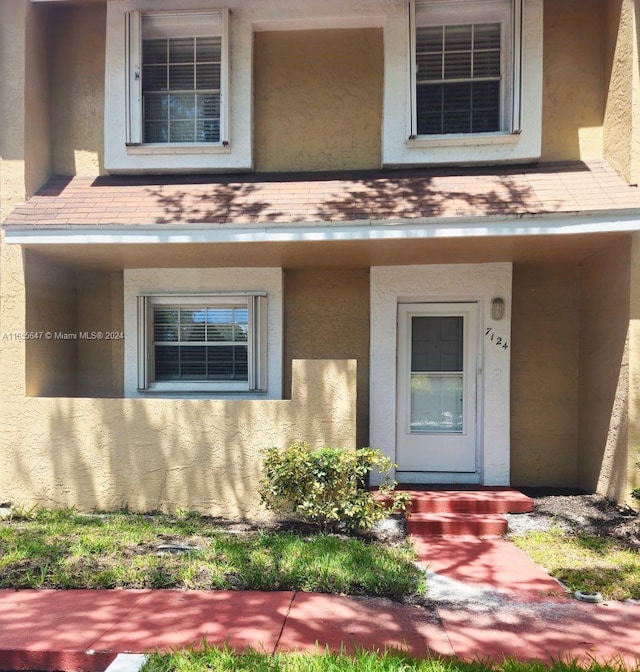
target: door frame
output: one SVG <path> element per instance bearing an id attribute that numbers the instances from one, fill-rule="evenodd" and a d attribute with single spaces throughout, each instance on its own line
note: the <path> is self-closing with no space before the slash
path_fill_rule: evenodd
<path id="1" fill-rule="evenodd" d="M 399 303 L 478 302 L 479 358 L 477 442 L 478 446 L 478 471 L 473 475 L 473 482 L 489 486 L 510 486 L 510 391 L 512 264 L 500 262 L 484 264 L 442 264 L 411 266 L 382 266 L 370 268 L 370 444 L 396 463 L 397 319 Z M 504 312 L 499 320 L 491 316 L 491 304 L 494 297 L 503 300 Z M 453 484 L 469 482 L 469 478 L 454 474 L 441 474 L 440 482 Z M 371 481 L 375 485 L 382 481 L 382 475 L 373 474 Z"/>
<path id="2" fill-rule="evenodd" d="M 396 459 L 398 466 L 397 477 L 406 482 L 464 482 L 475 483 L 479 482 L 481 456 L 478 451 L 480 446 L 482 370 L 479 364 L 481 356 L 481 343 L 479 337 L 479 319 L 480 309 L 478 301 L 434 302 L 403 302 L 398 302 L 397 378 L 396 413 Z M 411 402 L 408 387 L 411 370 L 411 332 L 410 323 L 413 316 L 461 316 L 464 320 L 463 345 L 463 370 L 464 392 L 463 428 L 462 434 L 443 435 L 442 443 L 451 443 L 450 449 L 455 450 L 455 440 L 465 441 L 464 437 L 473 444 L 473 469 L 409 469 L 401 454 L 404 429 L 407 425 Z M 417 435 L 405 440 L 407 444 L 417 442 L 420 435 L 423 441 L 432 438 L 435 442 L 437 434 Z M 465 452 L 466 457 L 472 456 Z"/>

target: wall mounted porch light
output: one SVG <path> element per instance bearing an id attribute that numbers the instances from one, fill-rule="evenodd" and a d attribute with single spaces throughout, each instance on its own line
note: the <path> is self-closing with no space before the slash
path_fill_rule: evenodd
<path id="1" fill-rule="evenodd" d="M 503 319 L 505 312 L 505 300 L 499 297 L 494 297 L 491 301 L 491 311 L 490 309 L 491 318 L 496 321 Z"/>

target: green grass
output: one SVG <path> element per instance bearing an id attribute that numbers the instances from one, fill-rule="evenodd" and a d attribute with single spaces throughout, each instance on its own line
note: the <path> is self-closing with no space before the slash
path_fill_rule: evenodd
<path id="1" fill-rule="evenodd" d="M 573 591 L 580 590 L 584 592 L 600 592 L 604 598 L 613 600 L 640 599 L 640 553 L 631 550 L 615 540 L 584 534 L 570 534 L 557 527 L 547 531 L 536 531 L 512 538 L 513 542 L 553 576 L 563 582 Z"/>
<path id="2" fill-rule="evenodd" d="M 628 672 L 640 670 L 640 666 L 632 668 L 614 660 L 606 664 L 594 662 L 583 666 L 573 660 L 559 661 L 549 665 L 542 663 L 528 663 L 506 660 L 499 664 L 481 661 L 467 662 L 453 658 L 438 658 L 412 659 L 399 652 L 390 651 L 382 653 L 362 651 L 353 655 L 326 652 L 315 654 L 304 653 L 296 654 L 277 654 L 273 656 L 253 650 L 236 653 L 232 649 L 206 646 L 201 650 L 189 650 L 165 654 L 156 653 L 150 656 L 143 668 L 142 672 L 301 672 Z"/>
<path id="3" fill-rule="evenodd" d="M 425 589 L 424 574 L 413 563 L 415 555 L 410 544 L 380 545 L 353 538 L 321 534 L 304 536 L 292 533 L 259 532 L 243 536 L 227 533 L 210 520 L 196 516 L 171 517 L 162 515 L 147 516 L 123 513 L 91 516 L 80 515 L 72 510 L 58 511 L 42 510 L 31 518 L 0 521 L 0 588 L 171 588 L 259 590 L 297 590 L 315 592 L 384 596 L 396 599 L 423 593 Z M 176 553 L 158 548 L 172 543 L 190 549 Z"/>

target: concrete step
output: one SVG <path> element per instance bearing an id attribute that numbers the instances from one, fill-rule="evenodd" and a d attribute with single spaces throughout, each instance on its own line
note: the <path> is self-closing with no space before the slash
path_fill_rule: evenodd
<path id="1" fill-rule="evenodd" d="M 412 513 L 458 513 L 481 514 L 524 513 L 533 510 L 533 500 L 516 490 L 508 488 L 482 488 L 471 490 L 418 490 L 406 488 L 397 488 L 396 492 L 405 492 L 411 495 L 411 502 L 410 509 Z"/>
<path id="2" fill-rule="evenodd" d="M 506 533 L 508 526 L 506 519 L 499 514 L 453 513 L 412 513 L 407 522 L 407 527 L 409 534 L 419 537 L 449 535 L 482 537 L 500 535 Z"/>
<path id="3" fill-rule="evenodd" d="M 495 490 L 484 490 L 455 491 L 451 490 L 409 491 L 412 497 L 411 511 L 417 513 L 464 513 L 487 514 L 510 513 L 523 513 L 533 510 L 533 500 L 519 492 L 511 489 Z"/>
<path id="4" fill-rule="evenodd" d="M 508 513 L 524 513 L 533 510 L 533 500 L 519 492 L 509 488 L 440 489 L 421 490 L 401 487 L 395 491 L 408 493 L 411 497 L 410 512 L 407 523 L 409 533 L 418 537 L 448 535 L 460 535 L 480 537 L 506 534 L 508 527 L 507 521 L 499 514 Z M 388 497 L 380 496 L 381 501 L 391 501 Z"/>

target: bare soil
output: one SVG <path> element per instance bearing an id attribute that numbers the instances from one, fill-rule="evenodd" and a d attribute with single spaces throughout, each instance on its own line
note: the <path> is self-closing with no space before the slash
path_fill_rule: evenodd
<path id="1" fill-rule="evenodd" d="M 602 495 L 545 489 L 523 489 L 523 492 L 534 499 L 534 512 L 526 514 L 513 514 L 508 516 L 510 535 L 519 534 L 534 529 L 546 529 L 557 524 L 570 532 L 581 532 L 616 539 L 632 549 L 640 550 L 640 514 L 629 508 L 622 508 Z"/>
<path id="2" fill-rule="evenodd" d="M 581 532 L 618 540 L 630 548 L 640 551 L 640 514 L 628 508 L 622 508 L 604 496 L 593 494 L 586 494 L 571 490 L 533 488 L 520 490 L 534 499 L 534 511 L 526 514 L 506 514 L 509 525 L 508 536 L 523 534 L 531 530 L 546 530 L 554 526 L 559 526 L 571 533 Z M 240 535 L 250 535 L 261 529 L 277 532 L 290 531 L 302 534 L 312 534 L 318 530 L 315 526 L 296 521 L 273 521 L 269 523 L 243 522 L 215 519 L 216 524 L 230 532 Z M 400 541 L 406 537 L 406 522 L 402 515 L 395 515 L 375 526 L 369 533 L 362 535 L 381 543 L 392 543 Z"/>

